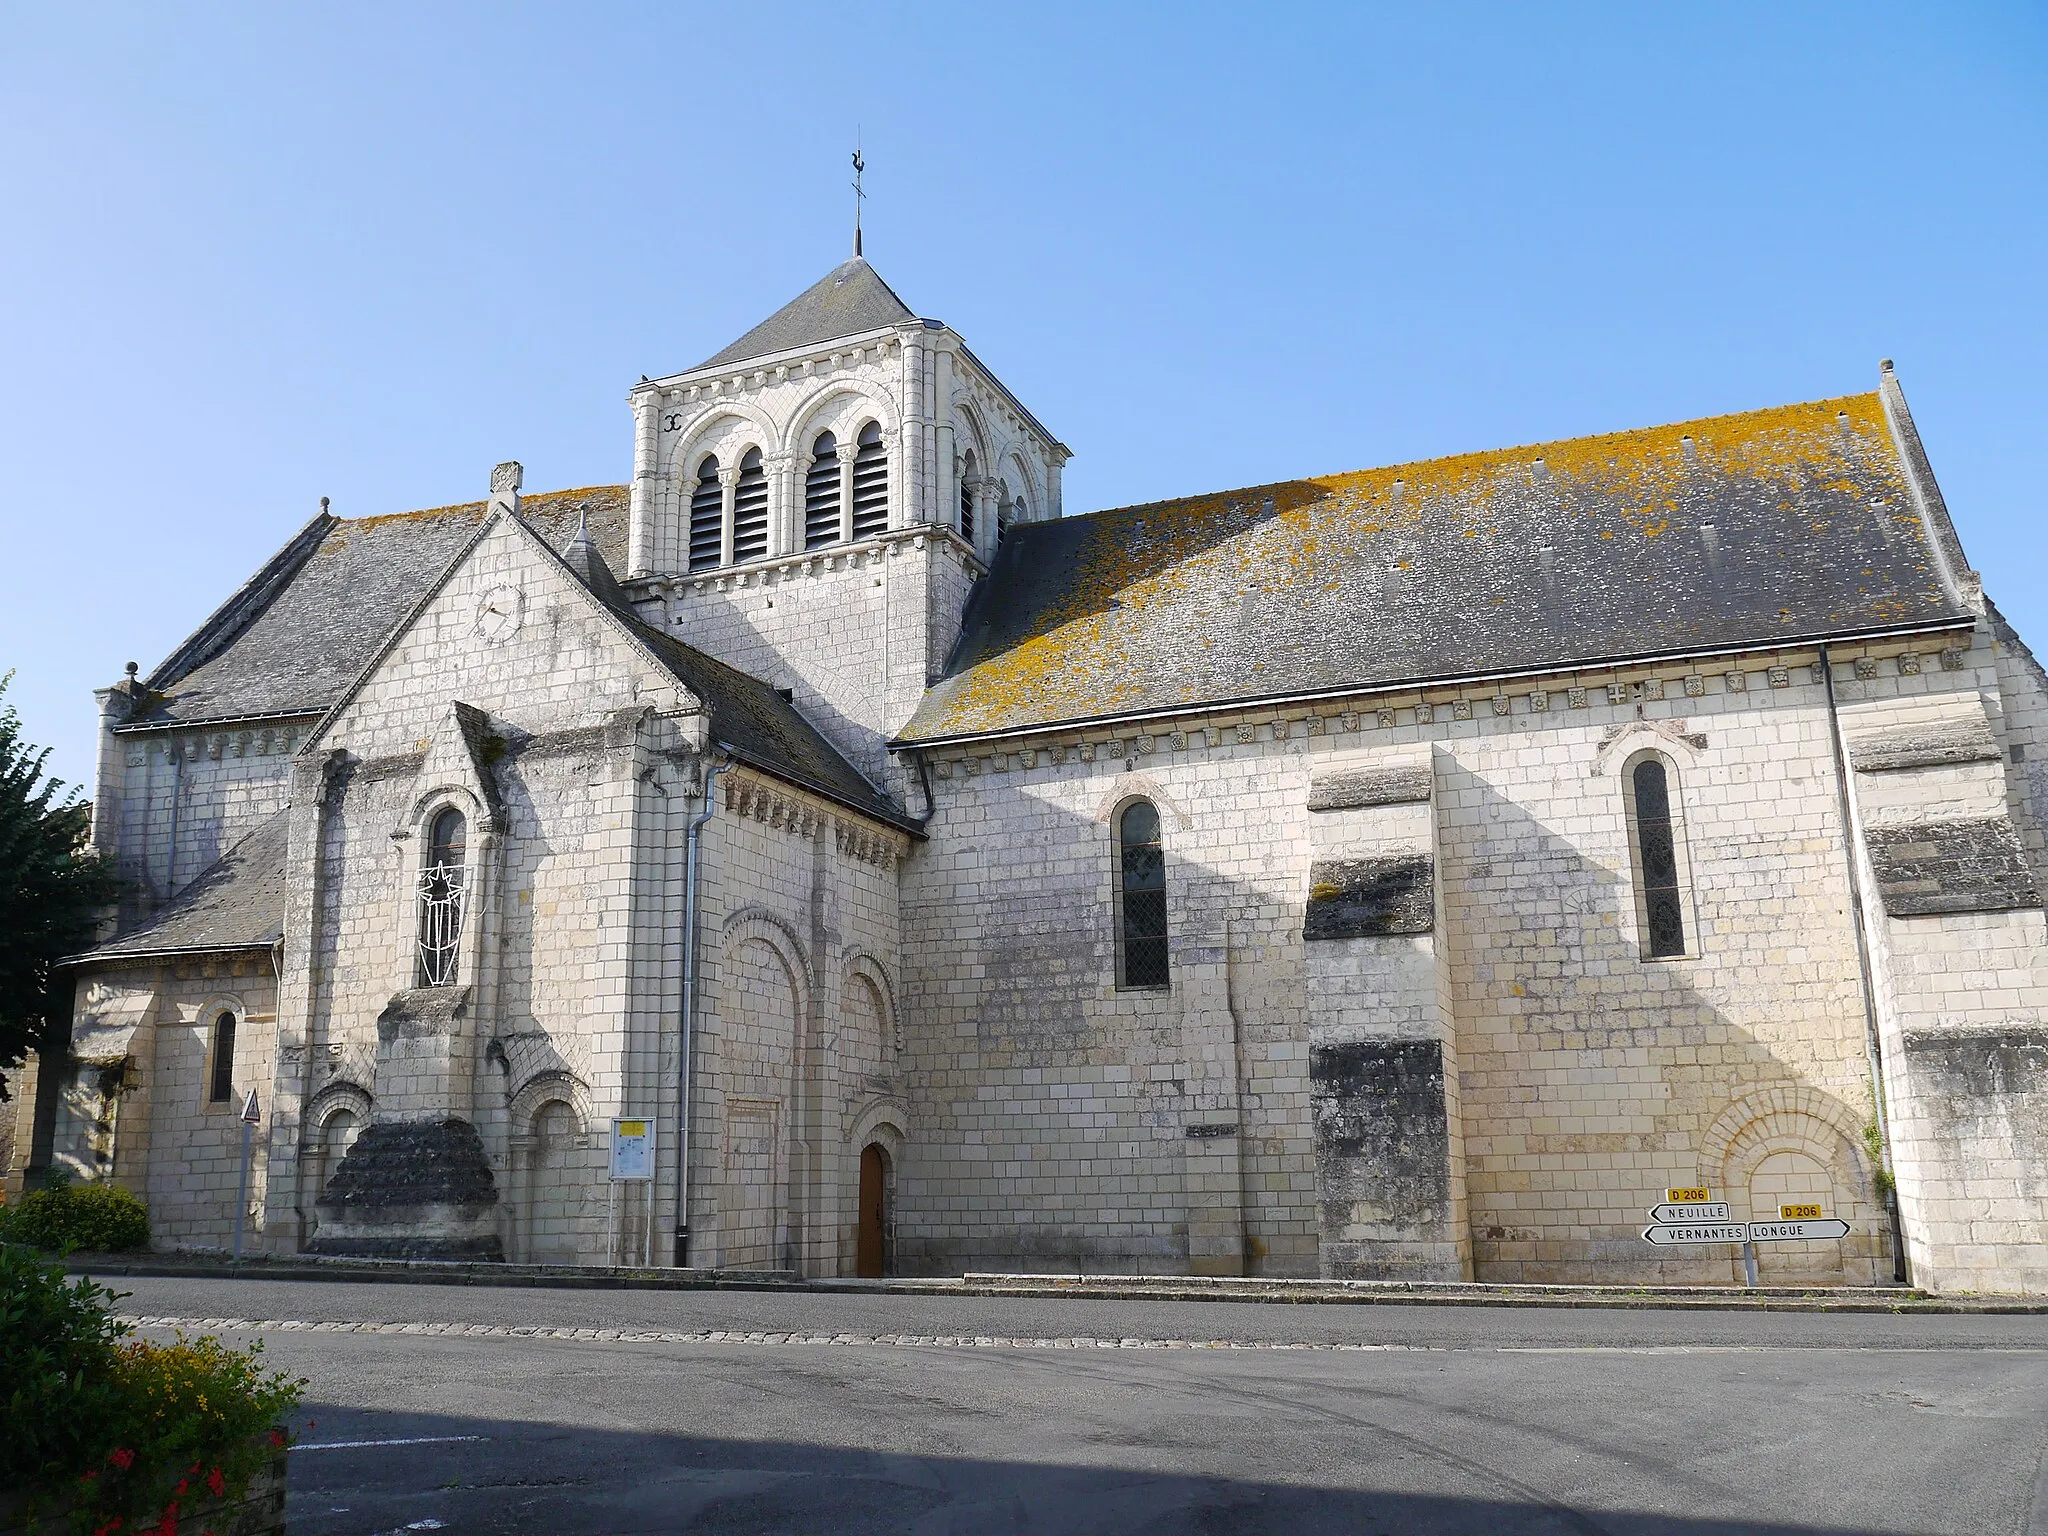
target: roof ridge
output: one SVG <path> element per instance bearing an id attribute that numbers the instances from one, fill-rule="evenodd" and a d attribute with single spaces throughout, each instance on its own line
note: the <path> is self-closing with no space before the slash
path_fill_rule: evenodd
<path id="1" fill-rule="evenodd" d="M 1181 504 L 1239 497 L 1292 485 L 1391 473 L 1450 463 L 1527 454 L 1540 457 L 1543 449 L 1664 432 L 1777 413 L 1834 406 L 1853 401 L 1882 402 L 1876 389 L 1845 394 L 1599 432 L 1593 432 L 1332 471 L 1290 476 L 1277 480 L 1100 508 L 1055 519 L 1015 525 L 1009 530 L 1010 536 L 1109 515 L 1171 508 Z"/>

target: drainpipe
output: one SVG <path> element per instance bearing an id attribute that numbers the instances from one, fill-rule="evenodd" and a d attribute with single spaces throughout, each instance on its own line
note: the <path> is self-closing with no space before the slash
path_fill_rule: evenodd
<path id="1" fill-rule="evenodd" d="M 1843 739 L 1829 650 L 1824 644 L 1818 649 L 1818 666 L 1827 702 L 1831 743 L 1845 836 L 1847 872 L 1865 1016 L 1866 1055 L 1872 1084 L 1873 1111 L 1879 1130 L 1881 1169 L 1892 1181 L 1885 1197 L 1895 1248 L 1895 1282 L 1908 1283 L 1910 1276 L 1895 1177 L 1882 1066 L 1882 1048 L 1871 952 L 1866 925 L 1866 908 L 1858 851 L 1862 844 L 1862 824 L 1850 788 L 1848 760 Z"/>
<path id="2" fill-rule="evenodd" d="M 689 1234 L 689 1140 L 691 1129 L 694 1018 L 696 1001 L 700 894 L 699 859 L 702 829 L 716 813 L 715 780 L 730 764 L 729 759 L 712 765 L 704 782 L 704 809 L 689 822 L 686 837 L 685 945 L 680 1017 L 681 1050 L 676 1144 L 677 1188 L 674 1267 L 687 1267 Z"/>

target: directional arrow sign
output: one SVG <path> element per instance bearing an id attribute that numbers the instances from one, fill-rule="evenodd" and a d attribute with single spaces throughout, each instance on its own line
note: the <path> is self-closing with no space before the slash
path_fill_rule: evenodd
<path id="1" fill-rule="evenodd" d="M 1730 1216 L 1730 1208 L 1727 1202 L 1690 1202 L 1686 1203 L 1664 1203 L 1654 1206 L 1648 1213 L 1652 1221 L 1660 1223 L 1726 1223 Z"/>
<path id="2" fill-rule="evenodd" d="M 1807 1219 L 1803 1220 L 1754 1222 L 1749 1225 L 1749 1239 L 1754 1242 L 1771 1242 L 1845 1238 L 1850 1230 L 1848 1222 L 1838 1219 Z"/>
<path id="3" fill-rule="evenodd" d="M 1641 1236 L 1654 1245 L 1663 1246 L 1729 1243 L 1740 1243 L 1748 1236 L 1748 1228 L 1743 1223 L 1687 1223 L 1647 1227 Z"/>

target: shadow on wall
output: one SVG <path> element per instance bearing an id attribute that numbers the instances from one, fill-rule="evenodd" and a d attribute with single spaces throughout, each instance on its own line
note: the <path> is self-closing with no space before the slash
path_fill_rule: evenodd
<path id="1" fill-rule="evenodd" d="M 1248 1274 L 1328 1273 L 1322 1241 L 1351 1220 L 1311 1184 L 1318 1160 L 1308 1045 L 1352 1038 L 1340 1028 L 1312 1028 L 1302 929 L 1311 855 L 1306 825 L 1292 853 L 1246 879 L 1247 854 L 1197 806 L 1180 816 L 1159 786 L 1176 782 L 1127 740 L 1111 766 L 1097 761 L 1083 793 L 1090 811 L 1148 791 L 1163 801 L 1174 978 L 1169 994 L 1115 989 L 1111 824 L 1030 791 L 1040 781 L 983 760 L 976 777 L 1011 774 L 999 812 L 975 781 L 939 780 L 933 836 L 906 864 L 903 921 L 926 957 L 904 980 L 915 1080 L 984 1084 L 976 1093 L 925 1092 L 903 1163 L 899 1274 L 995 1269 L 1182 1273 L 1189 1253 L 1184 1149 L 1202 1085 L 1163 1065 L 1188 1059 L 1188 1018 L 1206 1009 L 1234 1016 L 1242 1084 L 1240 1149 Z M 1846 1242 L 1774 1245 L 1762 1251 L 1762 1277 L 1775 1283 L 1890 1283 L 1890 1234 L 1858 1136 L 1869 1105 L 1850 1096 L 1865 1081 L 1853 944 L 1809 945 L 1818 979 L 1792 1000 L 1740 1019 L 1724 1005 L 1754 980 L 1744 958 L 1781 948 L 1753 869 L 1804 857 L 1818 871 L 1840 851 L 1709 824 L 1699 795 L 1689 821 L 1690 923 L 1705 949 L 1698 960 L 1645 963 L 1636 942 L 1631 879 L 1605 860 L 1629 860 L 1621 776 L 1612 770 L 1556 797 L 1560 815 L 1611 817 L 1609 831 L 1572 841 L 1472 771 L 1440 756 L 1436 796 L 1476 803 L 1478 817 L 1444 836 L 1439 970 L 1451 973 L 1477 1279 L 1739 1284 L 1738 1249 L 1656 1250 L 1641 1239 L 1648 1208 L 1670 1184 L 1710 1183 L 1739 1220 L 1814 1201 L 1853 1225 Z M 1306 795 L 1299 737 L 1250 770 L 1264 795 Z M 960 901 L 957 861 L 982 861 L 994 837 L 1007 848 L 1036 850 Z M 1833 1094 L 1802 1080 L 1795 1062 L 1839 1065 Z M 1711 759 L 1680 774 L 1680 796 L 1711 773 Z"/>
<path id="2" fill-rule="evenodd" d="M 1739 1220 L 1776 1218 L 1778 1204 L 1817 1202 L 1853 1227 L 1845 1241 L 1759 1245 L 1759 1273 L 1765 1283 L 1886 1284 L 1892 1277 L 1889 1228 L 1858 1136 L 1869 1098 L 1855 1104 L 1805 1082 L 1781 1054 L 1789 1046 L 1861 1087 L 1867 1084 L 1853 938 L 1844 925 L 1835 955 L 1811 938 L 1787 939 L 1768 910 L 1793 904 L 1796 857 L 1841 868 L 1839 843 L 1811 856 L 1789 832 L 1776 848 L 1750 829 L 1719 837 L 1700 787 L 1712 764 L 1676 765 L 1688 959 L 1645 961 L 1633 879 L 1602 863 L 1471 769 L 1439 753 L 1437 796 L 1476 805 L 1477 817 L 1443 840 L 1444 954 L 1453 980 L 1476 1277 L 1530 1281 L 1622 1276 L 1720 1284 L 1735 1278 L 1735 1249 L 1653 1250 L 1638 1235 L 1664 1183 L 1706 1182 Z M 1780 962 L 1781 977 L 1820 971 L 1797 1001 L 1759 1002 L 1754 1017 L 1782 1027 L 1775 1043 L 1728 1013 L 1722 1001 L 1756 984 L 1743 959 L 1794 945 L 1807 951 L 1805 967 Z M 1577 764 L 1595 805 L 1606 799 L 1617 828 L 1616 853 L 1627 861 L 1620 749 L 1600 776 Z"/>

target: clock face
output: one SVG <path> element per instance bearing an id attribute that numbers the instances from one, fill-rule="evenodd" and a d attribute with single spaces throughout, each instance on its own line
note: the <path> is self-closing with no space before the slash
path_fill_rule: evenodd
<path id="1" fill-rule="evenodd" d="M 475 626 L 478 634 L 488 642 L 501 642 L 517 631 L 523 618 L 524 596 L 518 588 L 501 584 L 488 590 L 479 601 Z"/>

